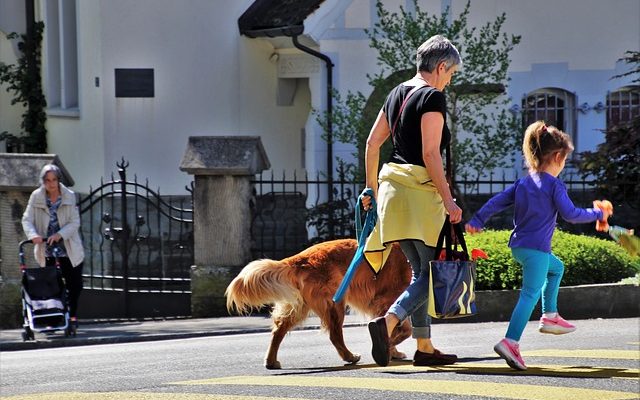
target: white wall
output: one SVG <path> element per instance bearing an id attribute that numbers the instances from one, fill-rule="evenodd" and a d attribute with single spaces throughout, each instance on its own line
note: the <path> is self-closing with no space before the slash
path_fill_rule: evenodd
<path id="1" fill-rule="evenodd" d="M 302 169 L 302 133 L 310 108 L 310 90 L 305 81 L 300 81 L 292 106 L 277 106 L 277 64 L 269 60 L 275 49 L 267 40 L 240 37 L 236 19 L 252 4 L 250 0 L 227 2 L 204 0 L 190 0 L 186 8 L 184 3 L 168 0 L 110 1 L 90 0 L 78 2 L 80 85 L 80 118 L 49 117 L 51 150 L 59 154 L 76 180 L 76 190 L 85 191 L 116 169 L 115 163 L 123 157 L 130 162 L 129 173 L 144 179 L 148 177 L 151 187 L 160 187 L 163 194 L 183 194 L 192 177 L 178 169 L 189 136 L 204 135 L 260 135 L 274 171 Z M 154 68 L 155 96 L 151 98 L 115 98 L 114 72 L 115 68 Z M 100 87 L 95 87 L 95 77 L 100 78 Z"/>
<path id="2" fill-rule="evenodd" d="M 115 164 L 105 165 L 105 140 L 103 128 L 103 94 L 106 89 L 104 77 L 102 73 L 102 51 L 101 40 L 102 22 L 100 18 L 100 0 L 84 0 L 77 2 L 76 16 L 78 35 L 77 34 L 78 64 L 79 117 L 64 117 L 53 114 L 47 116 L 48 144 L 48 151 L 59 155 L 75 181 L 74 190 L 84 193 L 88 192 L 89 186 L 98 187 L 101 178 L 115 171 Z M 44 78 L 46 77 L 47 43 L 45 38 L 43 57 Z M 43 87 L 47 89 L 46 78 Z M 95 82 L 97 77 L 99 82 L 97 87 Z M 42 7 L 41 14 L 45 15 Z"/>

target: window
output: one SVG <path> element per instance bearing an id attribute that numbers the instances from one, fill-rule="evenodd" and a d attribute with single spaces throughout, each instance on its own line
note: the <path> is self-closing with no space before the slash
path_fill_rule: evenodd
<path id="1" fill-rule="evenodd" d="M 577 131 L 575 99 L 575 95 L 565 90 L 556 88 L 543 88 L 531 92 L 523 97 L 522 103 L 523 111 L 523 124 L 525 129 L 530 124 L 538 120 L 543 120 L 547 125 L 551 125 L 556 127 L 570 135 L 572 139 L 574 147 L 578 149 L 577 142 Z M 576 153 L 572 152 L 570 158 L 574 157 Z"/>
<path id="2" fill-rule="evenodd" d="M 629 122 L 636 117 L 640 116 L 640 86 L 627 86 L 607 94 L 606 104 L 607 112 L 607 118 L 606 122 L 607 130 L 621 123 Z"/>
<path id="3" fill-rule="evenodd" d="M 49 115 L 73 116 L 78 114 L 78 70 L 77 47 L 76 16 L 76 0 L 50 0 L 44 2 L 45 12 L 45 28 L 47 67 L 46 76 L 46 91 Z"/>
<path id="4" fill-rule="evenodd" d="M 546 124 L 555 126 L 570 135 L 576 147 L 577 131 L 575 109 L 575 95 L 563 89 L 547 88 L 532 91 L 522 99 L 523 115 L 523 123 L 525 128 L 530 124 L 538 120 L 544 120 Z"/>

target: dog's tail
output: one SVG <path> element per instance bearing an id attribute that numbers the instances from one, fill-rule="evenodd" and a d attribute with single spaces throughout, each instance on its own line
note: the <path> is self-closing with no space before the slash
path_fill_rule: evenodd
<path id="1" fill-rule="evenodd" d="M 292 278 L 293 269 L 285 262 L 267 259 L 253 261 L 244 267 L 238 275 L 229 285 L 225 292 L 227 300 L 227 308 L 229 312 L 235 311 L 240 314 L 246 314 L 255 308 L 259 308 L 264 305 L 278 303 L 301 304 L 302 297 Z"/>

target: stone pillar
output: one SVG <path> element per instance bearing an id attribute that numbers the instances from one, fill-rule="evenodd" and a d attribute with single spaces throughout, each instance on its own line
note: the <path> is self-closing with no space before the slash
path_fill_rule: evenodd
<path id="1" fill-rule="evenodd" d="M 250 201 L 252 194 L 250 181 L 254 175 L 271 167 L 259 137 L 229 136 L 203 137 L 189 137 L 187 148 L 180 165 L 180 169 L 194 176 L 194 264 L 191 271 L 192 309 L 192 317 L 205 317 L 227 315 L 224 292 L 228 284 L 251 259 L 250 244 L 250 232 L 251 218 Z"/>
<path id="2" fill-rule="evenodd" d="M 67 186 L 71 186 L 75 183 L 56 154 L 28 154 L 0 153 L 0 300 L 0 317 L 2 328 L 10 327 L 15 322 L 20 320 L 20 297 L 12 294 L 19 293 L 16 289 L 20 285 L 21 275 L 19 268 L 18 246 L 19 242 L 26 239 L 22 227 L 21 220 L 31 192 L 40 185 L 39 176 L 42 167 L 47 164 L 55 164 L 60 168 L 63 174 L 62 182 Z M 37 266 L 33 255 L 33 248 L 30 244 L 25 250 L 27 266 Z"/>

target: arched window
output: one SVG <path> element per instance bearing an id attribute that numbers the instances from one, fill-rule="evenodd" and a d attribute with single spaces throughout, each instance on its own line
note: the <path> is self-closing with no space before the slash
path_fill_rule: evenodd
<path id="1" fill-rule="evenodd" d="M 531 92 L 524 97 L 522 101 L 523 115 L 523 123 L 525 128 L 530 124 L 538 120 L 544 120 L 548 125 L 552 125 L 557 127 L 571 136 L 575 145 L 577 137 L 576 127 L 575 95 L 563 89 L 551 88 L 543 88 Z"/>
<path id="2" fill-rule="evenodd" d="M 608 130 L 621 123 L 629 122 L 634 118 L 640 116 L 640 86 L 626 86 L 607 94 L 607 119 L 606 124 Z"/>

